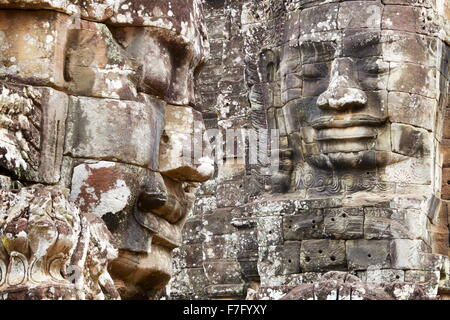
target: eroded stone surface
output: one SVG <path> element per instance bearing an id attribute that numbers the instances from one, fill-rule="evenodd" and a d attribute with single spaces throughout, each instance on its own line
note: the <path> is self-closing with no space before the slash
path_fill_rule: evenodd
<path id="1" fill-rule="evenodd" d="M 199 183 L 212 177 L 214 169 L 200 106 L 196 101 L 194 84 L 199 65 L 206 60 L 209 49 L 201 2 L 196 0 L 164 1 L 28 1 L 6 0 L 0 2 L 0 155 L 2 201 L 7 227 L 13 230 L 25 228 L 23 233 L 6 232 L 1 224 L 0 234 L 5 240 L 1 250 L 0 295 L 6 299 L 146 299 L 159 297 L 172 274 L 172 250 L 180 246 L 183 227 L 193 204 L 194 193 Z M 53 247 L 54 225 L 59 221 L 58 214 L 68 220 L 60 234 L 63 244 Z M 181 154 L 180 144 L 200 146 L 200 153 Z M 14 273 L 16 268 L 33 268 L 37 260 L 36 280 L 26 278 L 32 271 Z M 7 236 L 20 242 L 19 248 L 8 248 Z M 26 246 L 39 246 L 40 256 L 36 259 Z M 9 197 L 20 202 L 21 207 L 9 207 Z M 219 275 L 211 269 L 210 278 L 215 279 Z M 78 277 L 72 282 L 70 271 Z M 44 240 L 51 243 L 40 249 Z M 41 220 L 33 216 L 49 215 Z M 34 230 L 31 239 L 27 229 Z M 26 210 L 31 210 L 31 217 L 26 216 Z M 59 196 L 59 188 L 66 190 Z M 189 266 L 198 266 L 192 261 Z"/>
<path id="2" fill-rule="evenodd" d="M 420 299 L 447 295 L 449 290 L 447 201 L 449 197 L 448 120 L 450 6 L 447 1 L 392 0 L 344 1 L 289 0 L 239 1 L 144 1 L 0 0 L 0 184 L 9 227 L 14 251 L 8 242 L 0 250 L 1 267 L 10 282 L 0 284 L 9 299 L 42 298 L 113 298 L 138 299 L 158 298 L 172 276 L 168 295 L 174 298 L 243 298 L 278 299 L 296 287 L 288 297 L 299 299 Z M 41 228 L 53 228 L 54 211 L 63 212 L 70 223 L 65 246 L 57 246 L 54 250 L 74 254 L 73 262 L 84 274 L 72 285 L 60 266 L 30 273 L 41 282 L 35 288 L 15 274 L 11 276 L 10 264 L 36 258 L 25 249 L 24 236 L 32 246 L 47 239 Z M 245 128 L 260 134 L 276 129 L 273 148 L 279 155 L 277 167 L 259 145 L 255 162 L 251 151 L 257 142 L 235 130 Z M 221 154 L 228 147 L 203 134 L 210 128 L 216 133 L 234 129 L 237 149 Z M 9 206 L 15 201 L 38 208 L 30 216 L 16 219 Z M 61 186 L 71 189 L 60 199 L 55 190 Z M 44 226 L 32 217 L 45 210 Z M 208 145 L 215 141 L 216 163 Z M 10 290 L 20 279 L 23 289 Z M 55 274 L 65 285 L 53 284 Z M 199 183 L 211 179 L 195 194 Z M 112 236 L 102 239 L 108 228 Z M 209 50 L 212 58 L 205 63 Z"/>
<path id="3" fill-rule="evenodd" d="M 204 247 L 205 262 L 227 261 L 232 257 L 240 263 L 250 298 L 278 299 L 299 284 L 303 293 L 293 298 L 318 299 L 418 299 L 446 293 L 445 281 L 438 281 L 432 272 L 446 273 L 443 261 L 448 254 L 447 198 L 448 194 L 448 145 L 447 114 L 448 100 L 449 10 L 446 1 L 268 1 L 206 2 L 206 14 L 211 40 L 212 59 L 206 66 L 197 85 L 202 100 L 212 106 L 204 113 L 211 117 L 210 128 L 238 128 L 242 125 L 260 132 L 270 129 L 278 130 L 277 150 L 280 154 L 278 172 L 264 162 L 250 163 L 250 151 L 246 150 L 242 167 L 235 167 L 236 158 L 219 165 L 214 189 L 199 194 L 195 221 L 211 222 L 209 215 L 230 210 L 235 217 L 229 225 L 213 229 L 220 234 L 222 245 L 246 247 L 241 256 L 234 257 L 224 248 L 214 249 L 214 254 L 208 254 L 209 245 Z M 349 271 L 365 282 L 353 287 L 343 281 L 323 283 L 318 279 L 329 270 Z M 177 282 L 189 281 L 186 267 L 181 267 Z M 228 284 L 211 284 L 205 276 L 202 283 L 220 288 Z M 242 104 L 237 95 L 246 95 L 249 101 Z M 419 279 L 427 279 L 428 283 L 419 289 Z M 241 292 L 237 291 L 227 297 L 238 298 Z M 238 266 L 230 266 L 229 273 L 234 274 Z M 186 290 L 186 296 L 178 291 L 177 296 L 192 297 Z M 234 75 L 245 72 L 245 79 Z M 236 54 L 237 48 L 243 48 L 241 55 Z M 204 298 L 213 297 L 202 291 Z M 193 237 L 188 235 L 186 247 Z"/>
<path id="4" fill-rule="evenodd" d="M 0 296 L 5 300 L 29 299 L 33 300 L 48 299 L 118 299 L 119 295 L 107 270 L 108 264 L 119 255 L 117 251 L 112 245 L 109 232 L 102 221 L 87 213 L 81 213 L 77 207 L 67 200 L 68 190 L 40 185 L 15 191 L 1 191 L 2 217 L 0 224 L 2 236 L 0 263 L 1 271 L 0 288 Z"/>

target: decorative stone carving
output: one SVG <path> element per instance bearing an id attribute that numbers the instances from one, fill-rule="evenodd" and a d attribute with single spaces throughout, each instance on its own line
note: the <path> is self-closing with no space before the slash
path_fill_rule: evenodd
<path id="1" fill-rule="evenodd" d="M 352 275 L 344 272 L 334 272 L 325 273 L 318 282 L 313 284 L 305 284 L 298 287 L 287 294 L 280 300 L 428 300 L 427 292 L 424 285 L 420 285 L 415 283 L 389 283 L 381 285 L 378 283 L 364 282 Z"/>
<path id="2" fill-rule="evenodd" d="M 1 237 L 0 258 L 0 296 L 3 300 L 30 299 L 117 299 L 119 295 L 107 270 L 108 263 L 117 257 L 118 252 L 110 243 L 110 234 L 102 222 L 87 214 L 82 214 L 77 207 L 67 200 L 68 190 L 40 185 L 17 190 L 1 190 L 2 211 L 0 225 Z"/>
<path id="3" fill-rule="evenodd" d="M 2 205 L 5 221 L 0 230 L 3 241 L 0 292 L 5 299 L 147 299 L 157 297 L 172 275 L 172 250 L 181 245 L 181 232 L 193 204 L 194 192 L 200 183 L 212 177 L 214 170 L 202 115 L 195 100 L 194 81 L 199 66 L 206 60 L 209 50 L 200 0 L 162 1 L 5 1 L 0 2 L 0 154 Z"/>
<path id="4" fill-rule="evenodd" d="M 448 197 L 447 120 L 449 81 L 449 3 L 429 1 L 268 1 L 253 1 L 208 3 L 207 19 L 212 26 L 215 60 L 207 64 L 203 81 L 198 84 L 203 98 L 219 110 L 218 122 L 212 127 L 251 128 L 258 132 L 277 130 L 279 165 L 277 171 L 267 162 L 250 163 L 250 143 L 248 139 L 243 170 L 231 178 L 219 174 L 215 180 L 216 192 L 199 194 L 198 204 L 208 203 L 208 210 L 198 210 L 194 221 L 208 221 L 211 213 L 229 210 L 233 214 L 232 230 L 224 228 L 228 246 L 242 247 L 241 256 L 230 256 L 224 248 L 203 259 L 203 265 L 231 260 L 240 262 L 242 281 L 261 298 L 278 299 L 297 286 L 306 291 L 321 285 L 320 278 L 328 271 L 351 272 L 365 283 L 376 283 L 374 288 L 391 287 L 406 292 L 420 283 L 427 282 L 420 294 L 395 296 L 384 291 L 379 297 L 417 299 L 421 297 L 446 298 L 448 291 L 445 280 L 449 241 L 447 202 Z M 245 73 L 245 79 L 226 74 L 229 52 L 242 47 L 242 57 L 233 67 L 233 74 Z M 221 288 L 229 286 L 228 298 L 239 298 L 241 293 L 233 290 L 231 281 L 212 284 L 205 271 L 203 285 Z M 184 281 L 195 268 L 181 267 L 179 281 Z M 249 98 L 245 103 L 233 105 L 237 91 Z M 219 94 L 217 101 L 210 91 L 213 86 L 208 79 L 220 79 L 214 88 Z M 239 13 L 223 19 L 217 18 L 229 10 Z M 219 25 L 229 25 L 226 34 L 220 34 Z M 219 165 L 218 172 L 225 172 L 230 164 Z M 186 246 L 197 240 L 187 234 Z M 232 87 L 221 86 L 229 79 L 234 79 Z M 193 295 L 177 291 L 176 296 L 189 297 Z M 230 265 L 230 273 L 240 267 Z M 204 246 L 203 253 L 208 252 L 210 246 Z M 245 196 L 235 197 L 236 190 Z M 216 297 L 204 292 L 203 297 Z"/>

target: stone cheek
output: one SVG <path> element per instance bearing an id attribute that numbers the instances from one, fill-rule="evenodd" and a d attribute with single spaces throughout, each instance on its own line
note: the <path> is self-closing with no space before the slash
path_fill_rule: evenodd
<path id="1" fill-rule="evenodd" d="M 177 180 L 203 182 L 209 180 L 212 176 L 214 172 L 214 163 L 208 147 L 209 145 L 208 138 L 206 134 L 202 116 L 200 113 L 188 107 L 182 107 L 167 105 L 165 114 L 166 124 L 164 128 L 164 135 L 161 140 L 161 145 L 159 170 L 165 175 Z"/>

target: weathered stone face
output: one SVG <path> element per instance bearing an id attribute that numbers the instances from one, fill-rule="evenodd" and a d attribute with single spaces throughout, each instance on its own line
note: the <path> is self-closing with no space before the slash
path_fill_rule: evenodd
<path id="1" fill-rule="evenodd" d="M 276 299 L 300 285 L 293 298 L 320 299 L 413 299 L 447 293 L 447 283 L 436 276 L 446 274 L 448 262 L 448 216 L 447 212 L 448 184 L 448 124 L 444 116 L 448 111 L 449 1 L 345 1 L 340 0 L 242 1 L 206 1 L 214 60 L 208 63 L 198 85 L 205 101 L 212 101 L 210 112 L 218 111 L 218 122 L 210 125 L 215 128 L 251 128 L 258 132 L 276 129 L 279 137 L 275 150 L 279 153 L 278 171 L 266 161 L 251 162 L 251 153 L 247 149 L 240 170 L 230 170 L 234 159 L 219 164 L 213 192 L 206 188 L 199 196 L 197 215 L 187 222 L 190 230 L 186 235 L 176 263 L 180 271 L 173 285 L 175 295 L 183 297 L 241 297 L 240 285 L 257 290 L 256 298 Z M 360 284 L 345 284 L 345 279 L 320 279 L 326 271 L 346 271 L 363 280 Z M 211 270 L 211 265 L 229 265 L 228 277 L 218 278 Z M 224 228 L 210 227 L 213 215 L 219 215 L 226 224 Z M 180 284 L 201 281 L 205 289 L 188 290 Z M 242 103 L 238 102 L 238 94 L 249 98 Z M 420 282 L 424 288 L 413 294 Z M 246 145 L 250 149 L 253 142 L 249 138 Z M 197 258 L 201 249 L 204 259 Z M 242 278 L 232 277 L 237 271 Z"/>
<path id="2" fill-rule="evenodd" d="M 431 164 L 426 162 L 433 145 L 433 134 L 426 130 L 434 130 L 434 118 L 438 108 L 437 93 L 437 83 L 440 77 L 439 71 L 442 52 L 438 46 L 443 44 L 435 36 L 436 18 L 430 19 L 418 30 L 422 23 L 417 13 L 427 11 L 422 8 L 407 8 L 399 6 L 384 6 L 372 1 L 351 1 L 340 4 L 317 5 L 291 14 L 284 54 L 281 62 L 283 87 L 286 92 L 298 91 L 298 97 L 285 97 L 291 102 L 284 107 L 286 113 L 296 116 L 288 118 L 291 122 L 293 147 L 298 150 L 309 165 L 326 170 L 365 169 L 383 168 L 392 164 L 404 161 L 424 166 L 422 170 L 431 172 Z M 405 20 L 412 24 L 411 28 L 407 26 Z M 416 158 L 424 160 L 408 160 L 408 158 Z M 351 13 L 359 12 L 358 18 Z"/>
<path id="3" fill-rule="evenodd" d="M 199 1 L 7 1 L 0 1 L 0 86 L 1 134 L 0 141 L 2 174 L 6 174 L 5 188 L 11 179 L 23 183 L 59 184 L 70 189 L 70 198 L 81 211 L 103 219 L 112 234 L 112 242 L 120 251 L 120 255 L 110 266 L 111 274 L 120 285 L 123 298 L 149 297 L 166 284 L 171 275 L 171 250 L 181 245 L 181 232 L 193 201 L 193 193 L 198 183 L 208 180 L 214 172 L 201 112 L 195 110 L 194 77 L 200 64 L 207 58 L 209 47 Z"/>

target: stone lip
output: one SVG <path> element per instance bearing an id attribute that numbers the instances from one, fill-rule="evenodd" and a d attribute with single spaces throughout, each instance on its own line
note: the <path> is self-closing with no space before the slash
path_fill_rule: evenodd
<path id="1" fill-rule="evenodd" d="M 386 122 L 387 118 L 379 118 L 368 115 L 351 115 L 350 119 L 341 119 L 329 117 L 322 117 L 318 119 L 310 124 L 316 129 L 331 128 L 344 128 L 364 125 L 375 126 L 380 125 Z"/>

